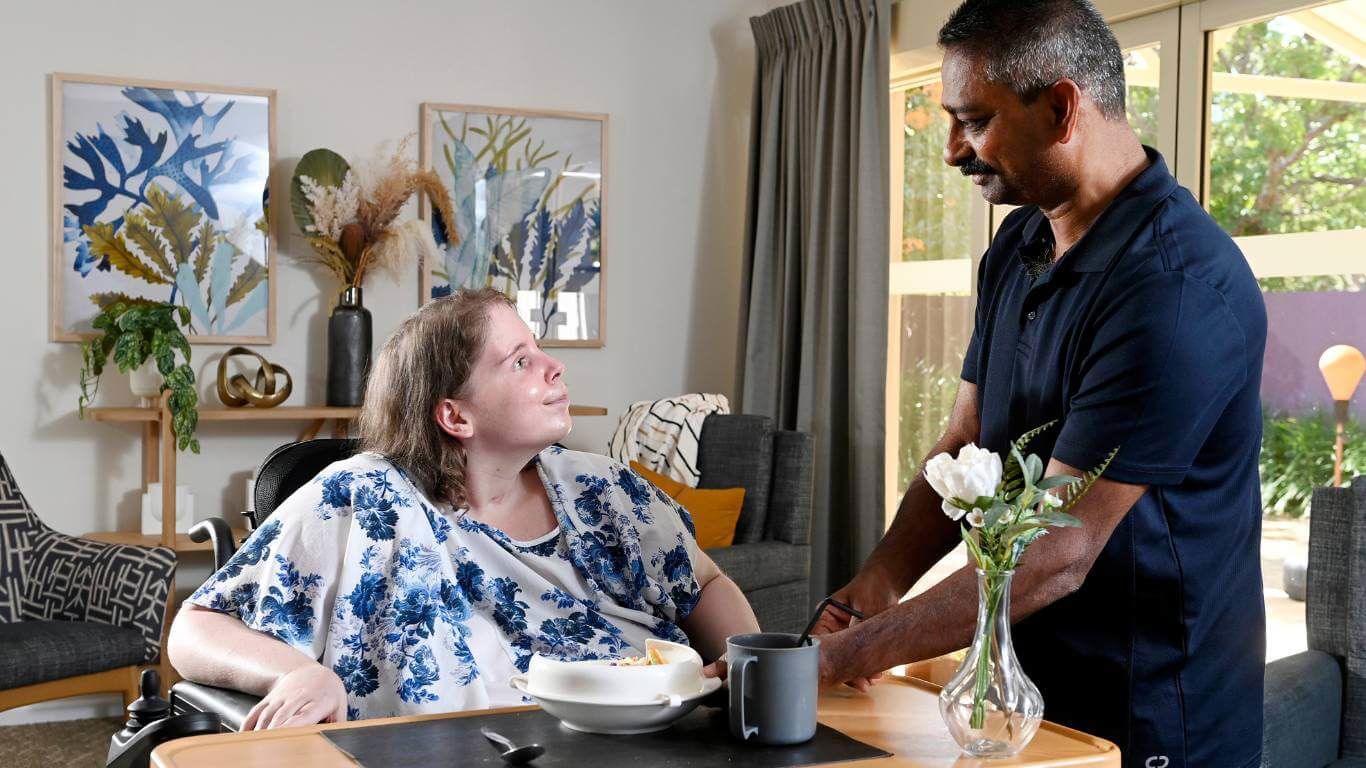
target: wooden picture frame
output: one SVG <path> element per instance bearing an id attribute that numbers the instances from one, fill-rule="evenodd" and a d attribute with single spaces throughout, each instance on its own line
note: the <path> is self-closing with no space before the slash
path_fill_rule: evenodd
<path id="1" fill-rule="evenodd" d="M 271 189 L 271 166 L 276 158 L 276 90 L 55 72 L 50 78 L 50 192 L 51 196 L 50 341 L 80 342 L 97 336 L 88 326 L 100 302 L 118 295 L 174 302 L 191 309 L 191 325 L 185 335 L 192 344 L 273 344 L 276 337 L 276 278 L 277 238 L 264 213 L 268 197 L 288 199 Z M 191 301 L 181 286 L 196 288 Z M 213 248 L 202 248 L 208 231 Z"/>
<path id="2" fill-rule="evenodd" d="M 442 265 L 419 262 L 420 305 L 456 287 L 492 285 L 511 295 L 543 347 L 601 348 L 606 344 L 606 229 L 609 119 L 607 114 L 426 102 L 420 108 L 420 167 L 436 171 L 452 196 L 461 243 L 451 248 L 425 195 L 419 215 L 431 225 L 446 259 Z M 486 214 L 481 220 L 472 215 L 476 208 Z"/>

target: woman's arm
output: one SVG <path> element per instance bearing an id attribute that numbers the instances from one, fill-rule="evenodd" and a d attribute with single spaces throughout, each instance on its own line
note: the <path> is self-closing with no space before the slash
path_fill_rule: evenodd
<path id="1" fill-rule="evenodd" d="M 700 588 L 700 597 L 693 609 L 681 624 L 691 643 L 707 663 L 720 658 L 726 652 L 726 638 L 732 635 L 761 631 L 751 607 L 739 587 L 721 571 L 711 558 L 699 550 L 694 562 L 694 576 Z"/>
<path id="2" fill-rule="evenodd" d="M 172 626 L 167 646 L 168 660 L 185 679 L 265 697 L 249 713 L 242 725 L 242 731 L 325 722 L 344 722 L 347 718 L 347 697 L 343 684 L 335 673 L 284 642 L 248 627 L 235 617 L 188 603 L 179 613 Z"/>
<path id="3" fill-rule="evenodd" d="M 298 650 L 271 636 L 250 628 L 234 616 L 207 609 L 194 604 L 186 604 L 178 614 L 172 626 L 168 640 L 167 651 L 169 661 L 184 678 L 204 684 L 236 690 L 258 696 L 264 696 L 280 677 L 303 665 L 316 662 Z"/>

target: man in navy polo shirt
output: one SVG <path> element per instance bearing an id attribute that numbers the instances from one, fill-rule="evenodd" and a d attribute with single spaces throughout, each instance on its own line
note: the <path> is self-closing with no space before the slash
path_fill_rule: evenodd
<path id="1" fill-rule="evenodd" d="M 970 441 L 1003 454 L 1019 434 L 1055 418 L 1060 424 L 1033 442 L 1031 450 L 1049 458 L 1046 474 L 1080 474 L 1120 447 L 1104 476 L 1074 510 L 1083 527 L 1053 530 L 1027 551 L 1013 581 L 1014 640 L 1024 667 L 1044 695 L 1046 717 L 1118 743 L 1127 767 L 1252 766 L 1260 763 L 1265 635 L 1260 564 L 1259 389 L 1267 320 L 1259 288 L 1239 249 L 1170 174 L 1160 154 L 1141 145 L 1125 119 L 1122 53 L 1111 31 L 1087 0 L 967 0 L 941 29 L 943 103 L 952 124 L 944 159 L 971 177 L 991 203 L 1020 205 L 1004 221 L 980 265 L 975 324 L 950 425 L 931 453 L 956 452 Z M 894 523 L 856 578 L 835 595 L 871 616 L 858 623 L 831 609 L 823 618 L 822 680 L 857 683 L 896 664 L 928 658 L 968 645 L 975 620 L 976 576 L 966 567 L 913 600 L 896 601 L 960 539 L 922 475 L 906 491 Z"/>

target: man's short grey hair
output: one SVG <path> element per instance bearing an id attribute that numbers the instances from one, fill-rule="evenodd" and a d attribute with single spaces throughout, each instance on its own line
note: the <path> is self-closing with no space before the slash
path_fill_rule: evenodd
<path id="1" fill-rule="evenodd" d="M 967 0 L 958 7 L 939 31 L 938 42 L 943 49 L 961 49 L 982 60 L 987 80 L 1005 85 L 1028 103 L 1064 76 L 1072 80 L 1092 99 L 1109 121 L 1125 118 L 1125 90 L 1123 54 L 1111 29 L 1089 0 Z"/>

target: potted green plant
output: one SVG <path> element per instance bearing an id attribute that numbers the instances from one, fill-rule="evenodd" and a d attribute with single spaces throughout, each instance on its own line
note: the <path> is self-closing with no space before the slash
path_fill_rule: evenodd
<path id="1" fill-rule="evenodd" d="M 199 453 L 199 442 L 194 436 L 198 419 L 196 407 L 198 399 L 193 370 L 190 366 L 191 348 L 181 329 L 191 321 L 188 308 L 149 300 L 121 298 L 103 304 L 92 325 L 99 335 L 83 343 L 79 406 L 81 418 L 96 394 L 100 377 L 111 354 L 120 371 L 131 374 L 150 361 L 162 377 L 159 392 L 170 391 L 169 406 L 172 418 L 172 429 L 179 449 Z"/>

